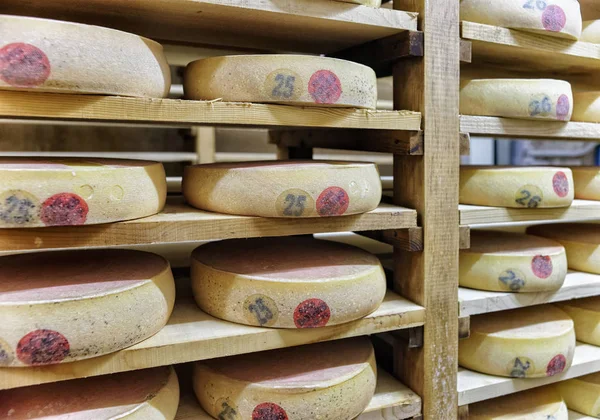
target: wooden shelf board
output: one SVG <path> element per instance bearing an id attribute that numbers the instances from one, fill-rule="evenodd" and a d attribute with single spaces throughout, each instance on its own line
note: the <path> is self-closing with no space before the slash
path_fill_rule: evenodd
<path id="1" fill-rule="evenodd" d="M 573 271 L 569 271 L 562 288 L 554 292 L 526 293 L 514 293 L 483 291 L 459 287 L 459 296 L 460 316 L 467 316 L 512 309 L 523 307 L 600 295 L 600 275 Z"/>
<path id="2" fill-rule="evenodd" d="M 421 123 L 421 113 L 409 111 L 383 111 L 347 108 L 301 107 L 282 105 L 213 101 L 196 101 L 175 99 L 139 98 L 91 95 L 78 95 L 9 91 L 0 91 L 0 118 L 32 119 L 36 120 L 43 119 L 47 121 L 105 122 L 147 124 L 161 124 L 187 126 L 196 125 L 266 127 L 280 126 L 287 127 L 356 128 L 369 129 L 419 130 Z"/>
<path id="3" fill-rule="evenodd" d="M 493 376 L 479 373 L 462 368 L 459 368 L 458 375 L 458 405 L 460 406 L 494 398 L 533 388 L 600 371 L 600 347 L 578 342 L 576 348 L 572 366 L 566 371 L 562 373 L 551 377 L 523 379 Z"/>
<path id="4" fill-rule="evenodd" d="M 306 329 L 273 329 L 240 325 L 217 319 L 201 311 L 193 301 L 188 298 L 178 300 L 167 325 L 155 335 L 144 341 L 121 351 L 100 357 L 77 362 L 42 367 L 20 368 L 0 368 L 0 389 L 4 389 L 140 369 L 214 358 L 338 339 L 372 334 L 423 325 L 424 321 L 425 309 L 392 292 L 388 291 L 382 304 L 376 311 L 362 319 L 348 323 L 329 327 Z"/>
<path id="5" fill-rule="evenodd" d="M 306 218 L 298 219 L 237 216 L 207 212 L 195 209 L 185 204 L 180 197 L 170 197 L 163 212 L 153 216 L 124 222 L 100 225 L 36 228 L 2 229 L 0 237 L 0 251 L 14 251 L 90 247 L 99 247 L 199 241 L 223 239 L 295 235 L 317 233 L 391 229 L 400 229 L 416 227 L 417 215 L 415 210 L 383 203 L 376 209 L 370 212 L 358 215 L 320 218 Z"/>

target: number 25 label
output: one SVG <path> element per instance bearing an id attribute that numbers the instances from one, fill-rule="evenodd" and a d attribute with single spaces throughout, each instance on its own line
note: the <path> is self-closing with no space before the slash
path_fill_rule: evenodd
<path id="1" fill-rule="evenodd" d="M 302 81 L 299 75 L 293 71 L 288 69 L 279 69 L 272 72 L 267 76 L 264 87 L 265 94 L 274 101 L 288 101 L 297 99 L 301 95 L 303 87 Z"/>

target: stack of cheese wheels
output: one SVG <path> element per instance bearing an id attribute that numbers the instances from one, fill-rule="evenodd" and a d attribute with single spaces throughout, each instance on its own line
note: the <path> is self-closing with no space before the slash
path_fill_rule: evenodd
<path id="1" fill-rule="evenodd" d="M 573 95 L 571 86 L 567 81 L 548 79 L 463 79 L 461 83 L 460 98 L 460 113 L 466 115 L 493 116 L 499 117 L 570 121 L 572 114 Z M 567 0 L 574 3 L 573 0 Z"/>
<path id="2" fill-rule="evenodd" d="M 576 92 L 574 95 L 574 106 L 572 118 L 573 121 L 584 122 L 600 123 L 600 91 L 585 91 L 583 92 Z"/>
<path id="3" fill-rule="evenodd" d="M 173 277 L 168 262 L 163 258 L 151 253 L 127 250 L 89 250 L 34 253 L 0 257 L 0 366 L 32 366 L 70 362 L 95 357 L 122 349 L 144 340 L 157 332 L 166 324 L 173 307 L 175 293 Z"/>
<path id="4" fill-rule="evenodd" d="M 360 64 L 338 59 L 314 56 L 288 55 L 277 55 L 247 55 L 212 57 L 195 61 L 187 65 L 184 81 L 184 90 L 186 98 L 200 100 L 212 100 L 221 99 L 226 101 L 245 102 L 276 103 L 292 105 L 350 107 L 375 109 L 377 100 L 377 85 L 375 72 L 370 68 Z"/>
<path id="5" fill-rule="evenodd" d="M 43 419 L 68 420 L 107 419 L 174 420 L 179 401 L 179 386 L 176 374 L 172 367 L 156 368 L 61 382 L 0 391 L 0 418 L 15 419 Z"/>
<path id="6" fill-rule="evenodd" d="M 374 394 L 376 383 L 376 368 L 373 348 L 367 337 L 352 339 L 271 351 L 197 363 L 194 372 L 194 389 L 200 403 L 209 414 L 218 419 L 236 418 L 261 420 L 274 419 L 353 419 L 365 409 Z"/>
<path id="7" fill-rule="evenodd" d="M 537 388 L 497 398 L 487 400 L 469 405 L 469 420 L 569 420 L 567 405 L 556 388 L 552 386 L 547 387 Z"/>
<path id="8" fill-rule="evenodd" d="M 600 373 L 595 373 L 579 377 L 558 383 L 558 388 L 568 407 L 572 410 L 596 418 L 600 417 Z"/>
<path id="9" fill-rule="evenodd" d="M 309 161 L 276 161 L 204 164 L 185 167 L 182 187 L 185 198 L 192 206 L 205 210 L 222 213 L 241 215 L 271 217 L 309 217 L 350 215 L 367 212 L 376 208 L 380 201 L 382 192 L 379 174 L 376 164 L 361 162 Z"/>
<path id="10" fill-rule="evenodd" d="M 600 44 L 600 20 L 589 20 L 583 22 L 583 27 L 582 34 L 580 38 L 581 41 L 586 42 L 597 44 Z"/>
<path id="11" fill-rule="evenodd" d="M 148 39 L 135 35 L 107 28 L 76 23 L 27 17 L 0 15 L 0 89 L 25 90 L 65 93 L 85 93 L 145 97 L 166 97 L 171 86 L 170 70 L 161 45 Z"/>
<path id="12" fill-rule="evenodd" d="M 530 235 L 502 232 L 471 231 L 471 248 L 460 251 L 459 282 L 461 286 L 492 291 L 532 292 L 551 291 L 559 289 L 563 284 L 567 271 L 567 261 L 565 249 L 558 242 Z"/>
<path id="13" fill-rule="evenodd" d="M 593 273 L 600 274 L 600 224 L 583 223 L 579 224 L 560 224 L 533 226 L 528 229 L 528 233 L 549 238 L 558 242 L 565 247 L 567 255 L 568 265 L 571 269 Z"/>
<path id="14" fill-rule="evenodd" d="M 488 374 L 511 377 L 528 378 L 551 376 L 561 373 L 571 365 L 575 347 L 575 334 L 573 322 L 566 313 L 551 305 L 538 307 L 529 307 L 513 310 L 475 316 L 471 318 L 470 337 L 459 342 L 459 364 L 466 368 Z"/>
<path id="15" fill-rule="evenodd" d="M 113 222 L 143 217 L 158 213 L 163 209 L 166 198 L 166 179 L 163 164 L 156 162 L 110 159 L 88 159 L 58 158 L 54 159 L 34 158 L 0 158 L 0 228 L 11 228 L 95 224 Z"/>
<path id="16" fill-rule="evenodd" d="M 581 299 L 577 299 L 556 304 L 569 315 L 574 321 L 577 340 L 598 346 L 600 346 L 600 296 Z"/>
<path id="17" fill-rule="evenodd" d="M 361 318 L 376 310 L 383 300 L 386 290 L 386 280 L 381 264 L 375 256 L 361 249 L 338 243 L 307 238 L 284 237 L 221 241 L 200 246 L 192 254 L 191 273 L 192 285 L 196 302 L 206 312 L 219 318 L 242 324 L 286 328 L 308 328 L 341 324 Z"/>
<path id="18" fill-rule="evenodd" d="M 582 18 L 579 3 L 575 0 L 504 0 L 500 1 L 492 0 L 460 0 L 460 18 L 463 20 L 539 33 L 547 35 L 572 39 L 577 39 L 581 36 L 582 28 Z"/>
<path id="19" fill-rule="evenodd" d="M 460 170 L 460 194 L 459 199 L 461 204 L 466 204 L 518 208 L 544 208 L 569 207 L 574 197 L 573 179 L 571 170 L 567 168 L 538 167 L 463 166 Z"/>
<path id="20" fill-rule="evenodd" d="M 575 198 L 580 199 L 600 201 L 600 167 L 595 166 L 593 167 L 573 167 L 571 168 L 573 175 L 575 187 Z"/>

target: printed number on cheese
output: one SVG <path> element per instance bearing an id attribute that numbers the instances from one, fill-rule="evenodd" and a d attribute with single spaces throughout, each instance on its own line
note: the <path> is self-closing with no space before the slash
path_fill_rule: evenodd
<path id="1" fill-rule="evenodd" d="M 0 366 L 35 366 L 75 361 L 90 358 L 117 351 L 146 339 L 157 332 L 166 324 L 173 307 L 175 291 L 173 278 L 168 262 L 163 258 L 151 253 L 126 250 L 89 250 L 34 253 L 0 257 L 0 362 Z"/>
<path id="2" fill-rule="evenodd" d="M 460 251 L 460 266 L 459 282 L 461 286 L 477 289 L 495 291 L 530 292 L 552 291 L 561 288 L 567 272 L 567 260 L 565 250 L 558 242 L 535 236 L 501 232 L 471 231 L 471 248 Z"/>
<path id="3" fill-rule="evenodd" d="M 380 202 L 382 191 L 377 167 L 374 163 L 322 161 L 266 161 L 262 162 L 222 163 L 187 166 L 184 171 L 182 190 L 187 202 L 198 208 L 214 212 L 240 215 L 289 218 L 338 216 L 362 213 L 375 209 Z"/>
<path id="4" fill-rule="evenodd" d="M 566 403 L 570 409 L 580 413 L 598 418 L 600 417 L 600 372 L 591 374 L 560 382 L 557 385 L 560 392 Z"/>
<path id="5" fill-rule="evenodd" d="M 373 255 L 361 249 L 343 244 L 309 238 L 294 238 L 288 237 L 232 240 L 215 242 L 200 246 L 192 253 L 191 276 L 195 299 L 202 310 L 216 317 L 241 324 L 287 328 L 308 328 L 339 324 L 362 318 L 377 309 L 384 297 L 386 289 L 385 275 L 378 259 Z"/>
<path id="6" fill-rule="evenodd" d="M 463 166 L 460 170 L 460 194 L 459 199 L 461 204 L 521 208 L 544 208 L 567 207 L 571 204 L 574 196 L 573 179 L 571 170 L 567 168 L 537 167 L 504 167 L 490 166 L 486 167 L 470 166 Z"/>
<path id="7" fill-rule="evenodd" d="M 536 388 L 516 393 L 501 397 L 483 401 L 469 405 L 469 419 L 478 420 L 569 420 L 567 405 L 555 387 L 551 386 L 546 387 Z"/>
<path id="8" fill-rule="evenodd" d="M 575 190 L 575 198 L 580 199 L 600 201 L 600 167 L 572 167 L 571 169 L 573 174 Z"/>
<path id="9" fill-rule="evenodd" d="M 194 390 L 201 405 L 212 417 L 226 419 L 283 420 L 327 418 L 336 419 L 352 419 L 364 411 L 374 394 L 376 382 L 376 368 L 373 348 L 366 337 L 323 343 L 206 361 L 197 363 L 194 372 Z"/>
<path id="10" fill-rule="evenodd" d="M 59 158 L 55 159 L 33 158 L 0 158 L 0 228 L 10 228 L 77 225 L 107 223 L 143 217 L 158 213 L 163 209 L 166 198 L 166 180 L 163 164 L 156 162 L 110 159 L 77 159 Z"/>
<path id="11" fill-rule="evenodd" d="M 573 319 L 575 326 L 576 337 L 578 341 L 600 346 L 600 297 L 589 297 L 591 298 L 569 300 L 556 305 L 563 310 Z"/>
<path id="12" fill-rule="evenodd" d="M 571 365 L 575 347 L 575 334 L 573 322 L 566 313 L 550 305 L 545 305 L 492 313 L 471 317 L 470 337 L 459 342 L 459 364 L 464 367 L 476 371 L 493 375 L 521 378 L 531 378 L 551 376 L 561 373 Z"/>
<path id="13" fill-rule="evenodd" d="M 600 91 L 592 91 L 590 92 L 578 92 L 574 93 L 574 107 L 572 119 L 573 121 L 582 122 L 600 123 Z"/>
<path id="14" fill-rule="evenodd" d="M 461 83 L 460 100 L 460 113 L 466 115 L 493 116 L 515 118 L 570 121 L 573 109 L 573 94 L 569 83 L 561 80 L 543 79 L 463 79 Z"/>
<path id="15" fill-rule="evenodd" d="M 579 2 L 573 0 L 460 0 L 460 16 L 462 20 L 539 33 L 546 35 L 573 39 L 577 39 L 581 36 L 582 28 L 582 19 Z"/>
<path id="16" fill-rule="evenodd" d="M 221 99 L 225 101 L 244 102 L 275 103 L 309 106 L 329 106 L 366 108 L 375 109 L 377 100 L 376 73 L 370 68 L 363 65 L 339 59 L 311 56 L 289 55 L 239 55 L 231 56 L 212 57 L 195 61 L 187 65 L 184 81 L 184 92 L 187 99 L 204 100 Z"/>
<path id="17" fill-rule="evenodd" d="M 593 273 L 600 274 L 600 224 L 583 223 L 579 224 L 558 224 L 535 226 L 528 228 L 528 233 L 549 238 L 558 242 L 565 247 L 567 255 L 568 265 L 571 269 Z"/>
<path id="18" fill-rule="evenodd" d="M 582 34 L 580 38 L 580 41 L 592 43 L 596 44 L 600 44 L 600 20 L 591 20 L 587 21 L 583 21 L 583 27 Z"/>
<path id="19" fill-rule="evenodd" d="M 153 41 L 136 35 L 101 27 L 69 22 L 18 16 L 0 15 L 0 89 L 23 90 L 33 90 L 43 92 L 70 93 L 81 93 L 146 97 L 166 97 L 169 91 L 171 82 L 169 67 L 161 45 Z"/>

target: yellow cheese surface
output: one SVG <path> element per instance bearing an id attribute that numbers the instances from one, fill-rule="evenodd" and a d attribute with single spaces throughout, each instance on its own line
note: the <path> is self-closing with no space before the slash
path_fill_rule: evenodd
<path id="1" fill-rule="evenodd" d="M 574 93 L 574 108 L 572 118 L 573 121 L 582 122 L 600 123 L 600 91 L 589 91 L 587 92 L 578 92 Z"/>
<path id="2" fill-rule="evenodd" d="M 537 388 L 527 390 L 501 397 L 487 400 L 469 405 L 469 419 L 478 420 L 569 420 L 567 406 L 561 397 L 560 393 L 552 386 Z"/>
<path id="3" fill-rule="evenodd" d="M 583 21 L 583 27 L 582 34 L 580 38 L 581 41 L 588 42 L 596 44 L 600 44 L 600 20 L 589 20 L 587 21 Z"/>
<path id="4" fill-rule="evenodd" d="M 566 403 L 570 409 L 580 413 L 598 418 L 600 418 L 600 373 L 594 373 L 592 374 L 564 381 L 557 384 L 559 390 Z"/>
<path id="5" fill-rule="evenodd" d="M 577 340 L 598 346 L 600 346 L 600 297 L 589 297 L 591 298 L 575 299 L 557 304 L 560 308 L 568 314 L 574 321 Z"/>
<path id="6" fill-rule="evenodd" d="M 572 167 L 571 169 L 573 173 L 575 192 L 575 198 L 580 199 L 600 201 L 600 167 L 595 166 L 593 167 Z"/>

